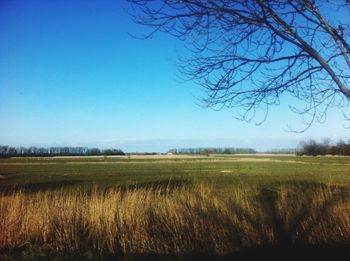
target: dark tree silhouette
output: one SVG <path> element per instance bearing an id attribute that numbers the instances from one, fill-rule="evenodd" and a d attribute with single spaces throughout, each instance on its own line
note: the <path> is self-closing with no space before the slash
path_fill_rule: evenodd
<path id="1" fill-rule="evenodd" d="M 307 128 L 314 122 L 324 122 L 329 108 L 334 107 L 340 108 L 346 118 L 345 108 L 349 105 L 350 91 L 350 1 L 346 0 L 330 1 L 322 0 L 182 0 L 129 0 L 133 9 L 132 14 L 136 22 L 154 28 L 146 37 L 151 37 L 156 31 L 163 31 L 187 42 L 192 55 L 181 59 L 182 65 L 180 70 L 187 79 L 197 80 L 206 92 L 204 105 L 219 109 L 224 107 L 236 108 L 237 118 L 248 121 L 254 120 L 258 124 L 264 121 L 271 105 L 279 105 L 282 95 L 286 94 L 295 97 L 295 103 L 289 105 L 293 111 L 300 114 L 304 120 Z"/>

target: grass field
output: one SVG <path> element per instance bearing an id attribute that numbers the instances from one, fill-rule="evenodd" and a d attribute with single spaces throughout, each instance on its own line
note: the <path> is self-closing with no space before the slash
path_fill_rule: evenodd
<path id="1" fill-rule="evenodd" d="M 51 251 L 63 254 L 79 253 L 86 260 L 90 250 L 99 257 L 140 255 L 173 256 L 214 255 L 221 256 L 243 250 L 271 247 L 314 246 L 318 255 L 328 247 L 350 247 L 350 157 L 300 157 L 284 155 L 211 155 L 207 156 L 159 156 L 12 158 L 0 159 L 0 259 L 17 260 L 38 260 L 38 253 L 26 259 L 21 254 L 39 250 L 44 252 L 43 261 Z M 284 258 L 292 257 L 284 252 Z"/>
<path id="2" fill-rule="evenodd" d="M 177 183 L 205 182 L 213 186 L 217 192 L 226 193 L 237 186 L 248 185 L 272 187 L 281 183 L 293 181 L 309 181 L 345 185 L 350 183 L 350 157 L 310 157 L 254 155 L 226 156 L 210 155 L 212 156 L 153 156 L 109 157 L 76 157 L 34 158 L 20 158 L 0 159 L 0 189 L 3 190 L 18 187 L 31 190 L 42 190 L 55 188 L 81 186 L 87 187 L 97 183 L 100 187 L 121 186 L 146 186 L 158 184 L 163 185 L 170 181 Z"/>

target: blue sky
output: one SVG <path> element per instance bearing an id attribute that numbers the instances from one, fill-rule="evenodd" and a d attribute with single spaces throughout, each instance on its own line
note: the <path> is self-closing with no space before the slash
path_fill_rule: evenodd
<path id="1" fill-rule="evenodd" d="M 326 123 L 314 125 L 304 133 L 298 134 L 286 131 L 288 124 L 296 129 L 302 128 L 299 117 L 288 110 L 287 103 L 291 102 L 287 96 L 282 106 L 272 108 L 266 122 L 260 126 L 236 120 L 230 110 L 215 111 L 199 107 L 197 98 L 202 95 L 199 86 L 192 82 L 181 83 L 176 75 L 178 56 L 186 53 L 183 44 L 170 36 L 161 33 L 148 40 L 138 40 L 128 34 L 140 35 L 148 29 L 136 24 L 122 7 L 127 5 L 122 1 L 10 1 L 2 0 L 0 7 L 0 144 L 49 146 L 54 145 L 117 147 L 129 151 L 164 151 L 174 147 L 207 147 L 216 146 L 253 147 L 257 149 L 267 149 L 289 147 L 295 147 L 300 140 L 313 137 L 319 140 L 328 137 L 334 139 L 348 139 L 350 130 L 345 128 L 348 124 L 344 121 L 340 112 L 336 110 L 330 111 Z"/>

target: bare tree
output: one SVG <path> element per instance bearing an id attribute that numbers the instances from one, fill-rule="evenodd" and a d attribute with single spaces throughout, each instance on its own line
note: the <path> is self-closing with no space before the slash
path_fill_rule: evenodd
<path id="1" fill-rule="evenodd" d="M 332 107 L 340 107 L 342 112 L 348 106 L 350 97 L 350 5 L 349 0 L 219 0 L 145 0 L 129 0 L 132 4 L 133 9 L 132 13 L 136 22 L 154 28 L 144 37 L 150 37 L 157 31 L 166 32 L 186 42 L 191 52 L 191 57 L 182 58 L 181 72 L 189 79 L 197 80 L 206 92 L 204 100 L 206 106 L 220 109 L 224 107 L 236 108 L 237 118 L 248 121 L 254 120 L 258 124 L 264 121 L 271 105 L 279 105 L 282 95 L 286 94 L 295 98 L 295 104 L 289 105 L 291 109 L 302 116 L 307 128 L 315 121 L 321 122 L 325 120 L 328 109 Z"/>

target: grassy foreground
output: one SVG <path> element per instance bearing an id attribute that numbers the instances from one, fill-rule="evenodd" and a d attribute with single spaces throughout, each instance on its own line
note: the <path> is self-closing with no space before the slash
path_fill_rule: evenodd
<path id="1" fill-rule="evenodd" d="M 345 256 L 350 256 L 350 166 L 349 157 L 301 157 L 281 155 L 212 155 L 208 156 L 159 156 L 16 158 L 0 159 L 0 260 L 96 260 L 119 257 L 130 260 L 134 256 L 157 258 L 180 258 L 198 256 L 230 257 L 229 260 L 247 260 L 247 256 L 253 255 L 252 260 L 260 259 L 264 256 L 271 260 L 327 260 L 326 256 L 339 261 L 339 247 L 344 250 Z M 281 253 L 277 258 L 269 257 L 273 253 Z M 311 255 L 304 254 L 311 250 Z"/>
<path id="2" fill-rule="evenodd" d="M 319 183 L 299 182 L 282 185 L 273 190 L 254 187 L 238 187 L 229 198 L 220 198 L 205 184 L 127 189 L 100 189 L 96 187 L 89 189 L 62 189 L 51 191 L 24 193 L 20 191 L 0 195 L 0 250 L 5 251 L 35 248 L 44 251 L 55 251 L 67 253 L 82 253 L 91 250 L 102 255 L 173 255 L 177 256 L 200 255 L 222 255 L 245 249 L 265 246 L 314 245 L 337 245 L 350 246 L 350 192 L 349 187 L 323 185 Z"/>

